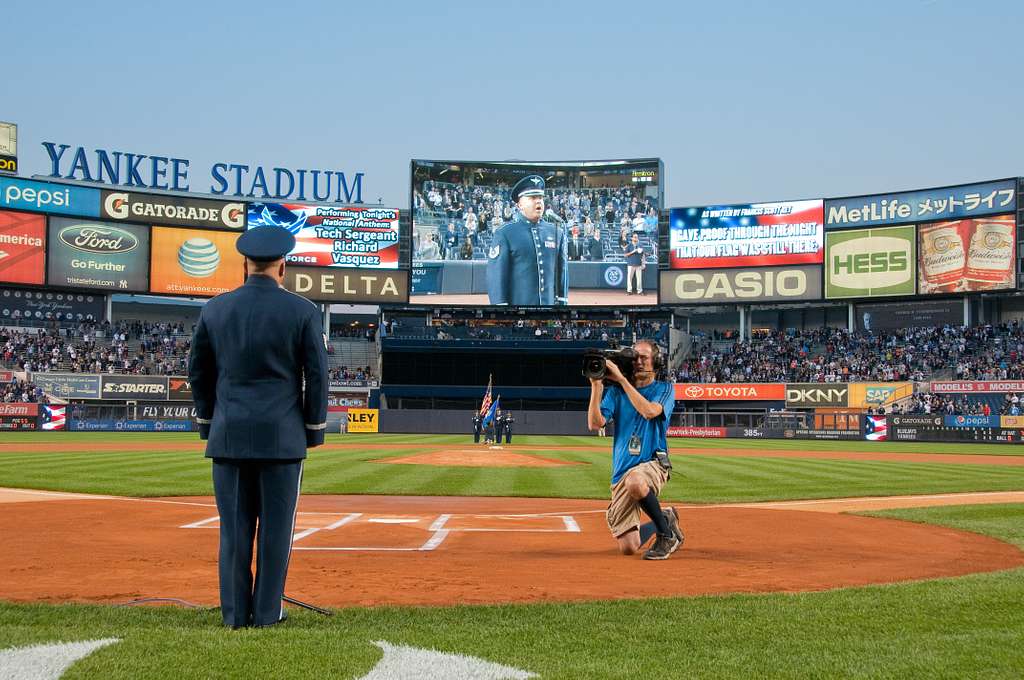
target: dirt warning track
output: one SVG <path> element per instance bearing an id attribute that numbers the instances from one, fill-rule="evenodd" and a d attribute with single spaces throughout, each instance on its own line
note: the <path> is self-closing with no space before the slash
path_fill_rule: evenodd
<path id="1" fill-rule="evenodd" d="M 941 496 L 709 506 L 679 506 L 686 545 L 668 561 L 632 565 L 653 577 L 630 582 L 609 578 L 639 556 L 618 556 L 603 520 L 604 502 L 585 500 L 498 498 L 350 496 L 304 496 L 300 501 L 287 594 L 325 606 L 528 602 L 678 596 L 736 592 L 805 591 L 961 575 L 1024 566 L 1024 552 L 988 537 L 936 526 L 841 514 L 837 510 L 924 505 L 936 502 L 1007 502 L 1024 500 L 1024 494 L 949 494 Z M 213 607 L 217 602 L 217 514 L 211 498 L 132 499 L 0 489 L 0 532 L 6 538 L 4 598 L 17 601 L 81 601 L 116 603 L 143 597 L 172 597 Z"/>

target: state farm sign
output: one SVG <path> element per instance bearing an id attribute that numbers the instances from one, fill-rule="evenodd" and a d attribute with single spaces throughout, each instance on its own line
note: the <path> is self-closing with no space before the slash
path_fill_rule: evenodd
<path id="1" fill-rule="evenodd" d="M 691 383 L 676 383 L 675 388 L 675 400 L 694 401 L 769 401 L 785 399 L 785 385 L 772 383 L 735 383 L 713 384 Z"/>

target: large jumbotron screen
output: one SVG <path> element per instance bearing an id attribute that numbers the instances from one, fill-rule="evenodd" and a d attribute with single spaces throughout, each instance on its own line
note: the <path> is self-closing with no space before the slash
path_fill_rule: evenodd
<path id="1" fill-rule="evenodd" d="M 657 304 L 658 216 L 662 203 L 662 165 L 659 158 L 609 161 L 537 162 L 497 162 L 412 160 L 411 168 L 412 243 L 411 304 L 531 307 L 564 306 L 636 306 Z M 544 201 L 538 217 L 522 213 L 523 201 L 513 201 L 512 192 L 517 183 L 525 179 L 538 188 L 527 198 Z"/>

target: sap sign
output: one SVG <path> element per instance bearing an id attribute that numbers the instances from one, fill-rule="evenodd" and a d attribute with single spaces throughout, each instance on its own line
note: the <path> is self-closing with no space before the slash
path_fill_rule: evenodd
<path id="1" fill-rule="evenodd" d="M 826 277 L 825 298 L 873 297 L 891 295 L 911 295 L 915 294 L 916 268 L 916 243 L 915 226 L 858 230 L 826 233 L 825 246 Z"/>
<path id="2" fill-rule="evenodd" d="M 738 302 L 807 300 L 820 298 L 822 281 L 820 268 L 815 266 L 794 266 L 790 267 L 758 267 L 742 269 L 718 269 L 675 271 L 664 271 L 660 273 L 660 303 L 665 304 L 721 303 L 725 301 Z"/>
<path id="3" fill-rule="evenodd" d="M 98 217 L 100 213 L 100 192 L 96 189 L 4 177 L 0 177 L 0 207 L 29 211 L 54 213 L 87 217 Z"/>

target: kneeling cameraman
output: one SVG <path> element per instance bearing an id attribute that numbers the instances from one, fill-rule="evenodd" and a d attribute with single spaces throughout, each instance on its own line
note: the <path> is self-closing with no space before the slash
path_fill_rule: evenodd
<path id="1" fill-rule="evenodd" d="M 608 526 L 617 541 L 622 554 L 631 555 L 639 551 L 652 535 L 657 534 L 656 542 L 642 555 L 645 560 L 665 560 L 683 544 L 684 536 L 678 525 L 678 513 L 672 506 L 663 511 L 658 498 L 661 488 L 669 478 L 670 465 L 668 461 L 666 436 L 668 423 L 674 407 L 674 389 L 672 384 L 655 380 L 655 373 L 661 366 L 660 349 L 653 341 L 641 340 L 634 345 L 634 374 L 632 384 L 613 361 L 605 360 L 606 379 L 614 383 L 606 390 L 602 379 L 590 377 L 591 393 L 588 411 L 588 428 L 595 431 L 611 420 L 615 422 L 611 481 L 612 498 L 606 514 Z M 641 524 L 644 515 L 652 521 Z"/>

